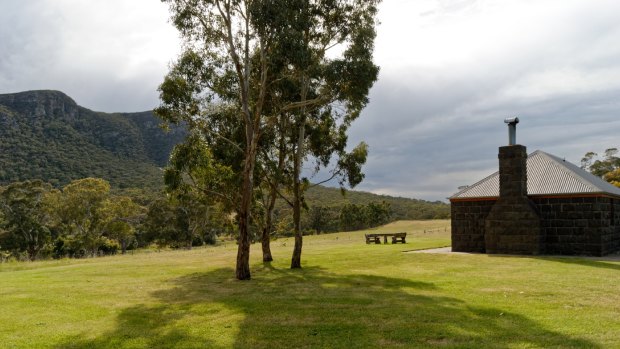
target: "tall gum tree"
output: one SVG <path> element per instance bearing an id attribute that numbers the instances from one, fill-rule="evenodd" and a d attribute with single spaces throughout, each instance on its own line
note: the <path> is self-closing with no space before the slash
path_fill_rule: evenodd
<path id="1" fill-rule="evenodd" d="M 307 114 L 315 110 L 330 109 L 344 127 L 357 117 L 367 102 L 367 94 L 378 73 L 378 69 L 372 62 L 372 53 L 377 0 L 324 0 L 320 1 L 296 0 L 161 0 L 169 5 L 172 20 L 184 41 L 184 51 L 160 86 L 161 105 L 155 112 L 166 121 L 174 123 L 185 122 L 190 129 L 200 128 L 203 133 L 227 143 L 240 154 L 240 183 L 237 194 L 239 201 L 237 212 L 239 231 L 236 277 L 241 280 L 250 279 L 249 257 L 250 249 L 250 217 L 254 194 L 257 155 L 263 145 L 260 140 L 264 132 L 277 123 L 277 118 L 285 113 L 299 118 L 295 125 L 300 134 L 296 143 L 303 144 L 305 137 Z M 210 122 L 213 116 L 221 113 L 221 107 L 234 112 L 236 123 L 243 129 L 242 142 L 230 138 L 219 128 L 220 124 Z M 277 84 L 285 80 L 294 82 L 300 92 L 296 99 L 279 99 L 280 103 L 275 103 L 270 99 L 279 96 Z M 296 148 L 297 159 L 290 159 L 297 170 L 295 181 L 300 188 L 301 159 L 306 153 L 303 145 Z M 343 51 L 341 58 L 327 59 L 327 51 L 335 48 Z M 296 251 L 302 241 L 296 238 Z"/>
<path id="2" fill-rule="evenodd" d="M 161 106 L 155 111 L 165 120 L 173 122 L 185 121 L 190 128 L 203 120 L 204 131 L 218 135 L 219 129 L 210 126 L 208 121 L 211 114 L 211 104 L 215 102 L 228 105 L 235 109 L 237 118 L 244 131 L 244 142 L 238 146 L 242 154 L 242 177 L 239 193 L 240 201 L 237 209 L 239 230 L 236 276 L 239 280 L 251 279 L 249 264 L 250 244 L 250 213 L 253 196 L 256 156 L 264 118 L 262 110 L 267 91 L 268 65 L 270 46 L 276 34 L 269 28 L 258 28 L 254 21 L 256 1 L 229 0 L 162 0 L 169 5 L 172 22 L 180 32 L 184 42 L 185 52 L 181 55 L 192 59 L 180 59 L 167 76 L 160 87 Z"/>
<path id="3" fill-rule="evenodd" d="M 279 116 L 289 118 L 289 162 L 292 169 L 292 200 L 295 242 L 290 268 L 300 268 L 303 242 L 301 223 L 301 210 L 303 206 L 303 194 L 307 181 L 301 177 L 304 161 L 309 155 L 316 160 L 316 169 L 328 166 L 336 154 L 336 165 L 332 172 L 332 177 L 339 177 L 341 186 L 346 183 L 353 187 L 362 181 L 361 165 L 366 161 L 367 147 L 363 142 L 350 153 L 345 152 L 347 141 L 347 130 L 353 120 L 357 118 L 368 102 L 368 93 L 377 78 L 379 69 L 372 61 L 375 34 L 375 19 L 378 1 L 359 0 L 341 1 L 322 1 L 290 0 L 287 7 L 278 12 L 278 16 L 286 18 L 276 22 L 283 24 L 281 38 L 277 41 L 276 50 L 281 50 L 282 61 L 278 71 L 281 78 L 273 85 L 277 92 L 272 94 L 283 97 Z"/>
<path id="4" fill-rule="evenodd" d="M 51 219 L 49 212 L 46 208 L 48 196 L 52 189 L 51 185 L 40 180 L 10 183 L 6 188 L 0 187 L 0 243 L 2 248 L 9 247 L 18 251 L 26 251 L 30 260 L 35 260 L 40 252 L 50 241 L 50 231 L 49 227 Z M 6 229 L 5 237 L 2 233 L 2 228 Z"/>
<path id="5" fill-rule="evenodd" d="M 110 184 L 105 180 L 97 178 L 85 178 L 83 179 L 75 180 L 63 187 L 61 197 L 56 211 L 59 217 L 62 228 L 74 239 L 80 241 L 80 244 L 90 253 L 92 257 L 96 256 L 105 231 L 105 224 L 108 220 L 108 215 L 111 211 L 105 207 L 109 204 Z"/>

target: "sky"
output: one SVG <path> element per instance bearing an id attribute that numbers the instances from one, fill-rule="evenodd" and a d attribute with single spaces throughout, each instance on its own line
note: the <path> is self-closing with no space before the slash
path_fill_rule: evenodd
<path id="1" fill-rule="evenodd" d="M 370 146 L 370 155 L 364 168 L 365 180 L 356 189 L 377 193 L 429 200 L 446 200 L 459 186 L 472 184 L 496 171 L 498 147 L 508 144 L 508 132 L 503 118 L 518 116 L 517 143 L 525 145 L 530 152 L 540 149 L 577 164 L 587 151 L 602 153 L 605 149 L 620 146 L 620 0 L 384 0 L 380 6 L 374 57 L 381 70 L 378 80 L 370 92 L 370 103 L 350 130 L 349 142 L 352 146 L 364 140 Z M 39 89 L 61 90 L 83 106 L 96 111 L 128 112 L 149 110 L 159 105 L 157 88 L 179 51 L 180 42 L 176 31 L 169 22 L 167 5 L 155 0 L 0 0 L 0 94 Z"/>

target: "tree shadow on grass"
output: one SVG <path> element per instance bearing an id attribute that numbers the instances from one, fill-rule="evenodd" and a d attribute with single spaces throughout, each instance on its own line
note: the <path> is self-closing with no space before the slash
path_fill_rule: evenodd
<path id="1" fill-rule="evenodd" d="M 264 267 L 254 272 L 254 279 L 249 282 L 240 282 L 231 278 L 232 270 L 224 269 L 184 276 L 173 281 L 173 287 L 152 294 L 160 301 L 158 306 L 138 305 L 124 310 L 119 315 L 116 329 L 92 340 L 73 338 L 58 346 L 60 348 L 339 348 L 366 348 L 389 347 L 415 348 L 432 347 L 459 348 L 509 348 L 518 347 L 557 348 L 596 348 L 600 346 L 590 341 L 547 330 L 525 316 L 494 308 L 471 306 L 456 298 L 436 296 L 439 292 L 433 284 L 402 279 L 368 275 L 346 275 L 334 274 L 319 268 L 306 268 L 302 270 L 281 270 Z"/>

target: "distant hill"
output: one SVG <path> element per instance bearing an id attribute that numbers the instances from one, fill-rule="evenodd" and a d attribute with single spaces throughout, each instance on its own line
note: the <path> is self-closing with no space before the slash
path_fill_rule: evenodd
<path id="1" fill-rule="evenodd" d="M 167 133 L 159 128 L 159 120 L 149 111 L 138 113 L 109 113 L 95 112 L 80 106 L 62 92 L 44 90 L 0 95 L 0 184 L 22 180 L 39 178 L 58 186 L 64 185 L 72 180 L 87 177 L 99 177 L 110 181 L 113 186 L 120 188 L 162 186 L 161 167 L 165 166 L 172 148 L 185 137 L 186 131 L 182 128 L 175 128 Z"/>
<path id="2" fill-rule="evenodd" d="M 310 211 L 302 211 L 302 219 L 303 225 L 307 227 L 311 225 L 312 211 L 318 208 L 322 208 L 321 212 L 322 218 L 329 230 L 335 231 L 339 229 L 339 217 L 342 207 L 348 204 L 353 204 L 361 206 L 365 206 L 371 203 L 378 204 L 384 202 L 388 203 L 390 207 L 391 215 L 390 221 L 403 220 L 436 219 L 450 218 L 450 205 L 446 203 L 438 201 L 431 202 L 423 200 L 374 194 L 373 193 L 358 191 L 347 191 L 343 197 L 341 189 L 321 186 L 316 186 L 310 188 L 304 195 L 305 201 Z M 276 204 L 276 217 L 282 217 L 291 216 L 292 210 L 286 201 L 279 199 Z"/>
<path id="3" fill-rule="evenodd" d="M 343 198 L 340 189 L 317 186 L 308 190 L 305 194 L 305 199 L 309 206 L 321 205 L 326 206 L 339 207 L 348 203 L 353 203 L 359 205 L 366 205 L 372 202 L 376 203 L 384 201 L 390 204 L 393 220 L 431 219 L 438 218 L 449 218 L 450 214 L 450 205 L 439 201 L 432 202 L 423 200 L 383 195 L 379 195 L 367 192 L 357 191 L 347 191 Z"/>

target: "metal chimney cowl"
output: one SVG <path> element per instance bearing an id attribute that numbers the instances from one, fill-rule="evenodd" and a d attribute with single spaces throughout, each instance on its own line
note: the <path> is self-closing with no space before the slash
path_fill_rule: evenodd
<path id="1" fill-rule="evenodd" d="M 511 146 L 516 144 L 516 126 L 519 122 L 519 121 L 518 117 L 514 117 L 510 118 L 506 118 L 504 121 L 507 125 L 508 123 L 509 137 L 509 141 L 508 145 L 512 145 Z"/>

